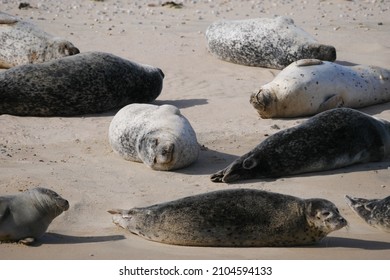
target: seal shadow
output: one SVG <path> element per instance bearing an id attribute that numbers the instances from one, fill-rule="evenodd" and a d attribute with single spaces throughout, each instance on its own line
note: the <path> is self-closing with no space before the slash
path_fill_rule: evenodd
<path id="1" fill-rule="evenodd" d="M 76 236 L 60 234 L 51 232 L 47 232 L 40 238 L 32 244 L 30 246 L 34 247 L 38 247 L 44 244 L 69 244 L 92 243 L 96 243 L 112 241 L 116 241 L 126 239 L 124 235 L 119 235 L 97 236 Z"/>
<path id="2" fill-rule="evenodd" d="M 175 106 L 180 109 L 208 104 L 208 100 L 206 99 L 182 99 L 178 100 L 155 100 L 149 103 L 144 103 L 147 104 L 152 104 L 160 106 L 165 104 L 169 104 Z M 104 112 L 91 114 L 80 115 L 65 117 L 63 118 L 77 118 L 84 117 L 82 118 L 99 117 L 111 117 L 115 116 L 118 112 L 119 110 L 128 105 L 133 104 L 131 103 L 128 104 L 121 107 L 109 110 Z M 60 116 L 58 117 L 62 117 L 64 116 Z"/>
<path id="3" fill-rule="evenodd" d="M 370 115 L 374 115 L 382 113 L 382 112 L 390 110 L 390 102 L 386 102 L 388 103 L 383 103 L 370 106 L 369 106 L 362 108 L 357 109 L 365 113 Z"/>
<path id="4" fill-rule="evenodd" d="M 375 241 L 358 239 L 341 237 L 327 237 L 325 238 L 319 242 L 316 247 L 325 248 L 336 247 L 351 248 L 369 250 L 389 250 L 390 248 L 390 242 L 380 241 Z"/>
<path id="5" fill-rule="evenodd" d="M 224 168 L 238 157 L 237 155 L 228 154 L 209 149 L 203 146 L 202 146 L 199 154 L 199 158 L 193 163 L 189 166 L 183 169 L 175 170 L 175 172 L 190 175 L 207 175 L 205 174 L 211 175 L 212 173 Z"/>
<path id="6" fill-rule="evenodd" d="M 160 106 L 165 104 L 169 104 L 175 106 L 180 109 L 192 107 L 197 106 L 209 104 L 207 99 L 182 99 L 178 100 L 156 100 L 151 103 Z"/>

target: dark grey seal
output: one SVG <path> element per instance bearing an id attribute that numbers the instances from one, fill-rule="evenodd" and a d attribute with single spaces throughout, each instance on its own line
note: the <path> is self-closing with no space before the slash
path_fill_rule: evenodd
<path id="1" fill-rule="evenodd" d="M 371 199 L 357 198 L 353 198 L 347 195 L 346 200 L 347 203 L 354 212 L 366 222 L 370 225 L 374 227 L 390 233 L 390 195 L 382 199 Z"/>
<path id="2" fill-rule="evenodd" d="M 30 244 L 43 235 L 52 221 L 64 211 L 69 210 L 69 202 L 53 191 L 46 188 L 35 188 L 16 195 L 0 196 L 0 241 L 9 241 L 7 242 L 17 241 L 26 244 Z"/>
<path id="3" fill-rule="evenodd" d="M 187 197 L 173 201 L 154 205 L 148 207 L 125 210 L 118 209 L 109 211 L 113 216 L 114 223 L 148 240 L 170 244 L 190 246 L 259 247 L 308 245 L 318 242 L 328 234 L 347 225 L 346 220 L 340 215 L 336 206 L 330 201 L 318 198 L 308 199 L 301 199 L 293 196 L 250 189 L 231 189 L 206 193 Z"/>
<path id="4" fill-rule="evenodd" d="M 297 126 L 276 133 L 266 139 L 248 153 L 237 159 L 227 167 L 210 176 L 212 181 L 229 183 L 238 180 L 268 177 L 278 177 L 317 171 L 329 170 L 343 167 L 358 163 L 380 161 L 390 156 L 390 123 L 349 108 L 339 108 L 326 111 L 315 116 Z"/>
<path id="5" fill-rule="evenodd" d="M 147 103 L 157 99 L 162 89 L 164 74 L 159 68 L 136 63 L 111 54 L 99 52 L 89 52 L 66 57 L 43 63 L 18 66 L 0 73 L 0 114 L 39 116 L 71 116 L 75 115 L 99 113 L 124 106 L 131 103 Z"/>
<path id="6" fill-rule="evenodd" d="M 336 49 L 332 46 L 320 44 L 309 34 L 300 28 L 296 26 L 291 18 L 280 17 L 274 18 L 261 18 L 242 20 L 224 20 L 218 21 L 210 25 L 206 31 L 206 37 L 210 52 L 222 60 L 244 65 L 282 69 L 297 60 L 307 58 L 314 58 L 322 60 L 333 61 L 336 59 Z"/>

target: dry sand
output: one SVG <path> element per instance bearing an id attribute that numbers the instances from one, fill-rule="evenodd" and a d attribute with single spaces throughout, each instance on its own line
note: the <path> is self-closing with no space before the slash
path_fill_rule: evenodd
<path id="1" fill-rule="evenodd" d="M 301 123 L 305 119 L 261 120 L 249 102 L 249 96 L 262 85 L 272 80 L 278 70 L 242 66 L 218 60 L 208 52 L 204 35 L 209 24 L 218 19 L 241 19 L 279 15 L 291 16 L 297 25 L 313 35 L 322 43 L 333 45 L 337 48 L 337 61 L 342 63 L 369 64 L 390 68 L 390 1 L 304 1 L 300 0 L 230 1 L 185 1 L 182 10 L 159 6 L 162 1 L 152 0 L 143 1 L 107 0 L 102 2 L 86 0 L 70 1 L 30 1 L 32 9 L 18 10 L 19 1 L 2 0 L 0 10 L 30 20 L 48 32 L 69 39 L 82 51 L 106 51 L 134 61 L 158 66 L 165 72 L 164 89 L 155 104 L 175 104 L 189 120 L 197 133 L 199 143 L 205 147 L 196 163 L 190 167 L 174 172 L 159 172 L 148 169 L 145 165 L 125 161 L 111 151 L 107 138 L 108 128 L 115 111 L 100 115 L 66 118 L 41 118 L 0 115 L 0 194 L 4 195 L 39 186 L 52 188 L 70 201 L 71 208 L 53 221 L 48 231 L 36 246 L 29 247 L 13 244 L 0 244 L 0 259 L 390 259 L 390 235 L 370 227 L 352 213 L 344 201 L 344 194 L 370 198 L 380 198 L 390 195 L 390 175 L 389 162 L 364 164 L 332 171 L 272 180 L 252 180 L 231 185 L 211 183 L 209 175 L 229 164 L 232 160 L 250 150 L 268 135 L 276 132 L 275 124 L 282 129 Z M 116 227 L 107 211 L 111 208 L 128 208 L 148 205 L 208 191 L 242 187 L 262 189 L 308 198 L 321 197 L 333 201 L 351 226 L 332 233 L 316 246 L 286 248 L 205 248 L 173 246 L 147 241 Z M 390 104 L 383 104 L 361 110 L 390 121 Z"/>

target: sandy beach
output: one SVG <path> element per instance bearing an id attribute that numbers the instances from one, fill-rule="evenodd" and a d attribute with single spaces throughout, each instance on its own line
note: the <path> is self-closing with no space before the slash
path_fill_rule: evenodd
<path id="1" fill-rule="evenodd" d="M 261 119 L 249 102 L 250 95 L 275 77 L 280 70 L 244 66 L 219 60 L 208 52 L 205 31 L 212 22 L 221 19 L 244 19 L 279 15 L 293 17 L 295 24 L 314 36 L 319 42 L 334 46 L 337 51 L 337 62 L 343 64 L 364 64 L 390 68 L 390 1 L 348 1 L 340 0 L 308 1 L 302 0 L 226 1 L 177 1 L 184 6 L 179 9 L 162 6 L 163 1 L 154 0 L 58 1 L 47 0 L 29 1 L 31 8 L 18 10 L 19 1 L 1 0 L 0 10 L 32 22 L 51 34 L 66 38 L 82 51 L 103 51 L 137 62 L 160 67 L 165 74 L 163 90 L 154 104 L 171 104 L 177 106 L 192 125 L 202 148 L 198 161 L 189 167 L 172 172 L 153 171 L 143 164 L 125 161 L 112 151 L 108 141 L 108 127 L 116 111 L 95 115 L 41 118 L 0 115 L 0 195 L 8 195 L 39 186 L 51 188 L 69 201 L 70 209 L 55 219 L 44 236 L 33 246 L 14 244 L 0 244 L 0 259 L 252 259 L 390 259 L 390 234 L 371 227 L 353 213 L 343 199 L 346 194 L 357 197 L 380 198 L 390 195 L 390 161 L 362 164 L 335 170 L 275 179 L 241 181 L 235 184 L 217 184 L 210 181 L 210 174 L 220 170 L 277 131 L 302 123 L 307 118 L 281 119 Z M 253 188 L 288 194 L 305 198 L 321 197 L 334 202 L 349 223 L 349 227 L 333 232 L 318 244 L 311 246 L 284 248 L 207 248 L 166 245 L 145 240 L 114 225 L 107 210 L 114 208 L 129 208 L 149 205 L 201 193 L 230 188 Z M 390 121 L 390 103 L 360 109 L 366 113 Z"/>

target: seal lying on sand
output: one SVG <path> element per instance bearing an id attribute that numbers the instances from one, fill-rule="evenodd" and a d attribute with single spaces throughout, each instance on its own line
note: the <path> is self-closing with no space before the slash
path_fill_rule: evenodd
<path id="1" fill-rule="evenodd" d="M 358 108 L 386 102 L 390 101 L 390 71 L 379 67 L 361 65 L 349 67 L 330 62 L 324 62 L 314 59 L 304 59 L 293 63 L 280 72 L 271 82 L 261 87 L 259 92 L 251 95 L 250 102 L 258 112 L 262 118 L 283 117 L 294 117 L 312 115 L 330 109 L 342 107 Z"/>
<path id="2" fill-rule="evenodd" d="M 18 66 L 0 73 L 0 114 L 40 116 L 70 116 L 74 115 L 98 113 L 124 106 L 131 103 L 141 103 L 154 101 L 160 93 L 162 88 L 164 74 L 159 68 L 135 63 L 111 54 L 96 52 L 90 52 L 71 56 L 43 63 Z"/>
<path id="3" fill-rule="evenodd" d="M 296 174 L 334 169 L 354 164 L 382 160 L 390 156 L 390 123 L 349 108 L 338 108 L 318 114 L 300 125 L 280 131 L 267 138 L 251 151 L 237 159 L 227 167 L 211 176 L 212 182 L 223 182 L 227 183 L 239 180 L 254 178 L 286 176 Z"/>
<path id="4" fill-rule="evenodd" d="M 28 22 L 19 19 L 11 15 L 1 12 L 0 13 L 0 68 L 10 68 L 19 65 L 34 63 L 39 63 L 79 53 L 79 50 L 70 42 L 62 38 L 55 37 L 43 31 L 36 26 Z"/>
<path id="5" fill-rule="evenodd" d="M 197 141 L 196 135 L 188 120 L 180 114 L 179 109 L 171 105 L 164 105 L 160 106 L 148 104 L 132 104 L 123 108 L 116 114 L 111 123 L 109 129 L 109 141 L 114 151 L 118 153 L 127 160 L 142 162 L 153 169 L 158 170 L 171 170 L 181 168 L 189 165 L 195 161 L 198 157 L 199 151 L 199 145 Z"/>
<path id="6" fill-rule="evenodd" d="M 354 198 L 346 196 L 347 203 L 353 211 L 370 225 L 374 227 L 390 233 L 390 196 L 383 199 L 374 199 Z"/>
<path id="7" fill-rule="evenodd" d="M 33 242 L 44 234 L 52 221 L 64 211 L 68 210 L 69 206 L 68 201 L 64 199 L 55 192 L 45 188 L 35 188 L 16 195 L 0 196 L 0 241 L 18 241 L 22 243 L 28 244 Z"/>
<path id="8" fill-rule="evenodd" d="M 336 58 L 336 51 L 334 47 L 320 44 L 310 35 L 295 25 L 292 19 L 284 17 L 277 17 L 275 18 L 261 18 L 242 20 L 236 20 L 230 21 L 226 20 L 218 21 L 210 25 L 206 31 L 206 36 L 208 43 L 209 50 L 220 59 L 239 64 L 251 66 L 255 66 L 282 69 L 291 63 L 300 59 L 307 58 L 315 58 L 323 60 L 334 61 Z"/>
<path id="9" fill-rule="evenodd" d="M 110 210 L 109 213 L 113 214 L 113 222 L 131 232 L 149 240 L 171 244 L 191 246 L 233 246 L 238 247 L 259 246 L 291 246 L 308 245 L 318 242 L 328 234 L 347 225 L 346 220 L 340 215 L 338 210 L 332 202 L 324 199 L 302 199 L 292 196 L 251 189 L 232 189 L 212 192 L 188 197 L 173 201 L 142 208 L 135 208 L 128 210 Z"/>

